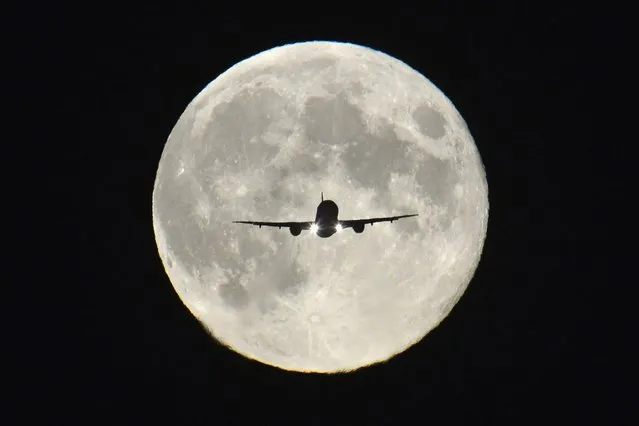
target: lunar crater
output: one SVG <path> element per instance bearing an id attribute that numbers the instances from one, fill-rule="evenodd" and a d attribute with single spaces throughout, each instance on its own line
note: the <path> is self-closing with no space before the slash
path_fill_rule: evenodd
<path id="1" fill-rule="evenodd" d="M 434 139 L 440 139 L 446 135 L 446 128 L 445 130 L 446 121 L 440 113 L 428 105 L 419 105 L 412 114 L 419 127 L 422 134 Z"/>

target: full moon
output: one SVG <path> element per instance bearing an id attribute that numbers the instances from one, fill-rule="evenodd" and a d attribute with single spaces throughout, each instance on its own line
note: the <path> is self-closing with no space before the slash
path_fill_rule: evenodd
<path id="1" fill-rule="evenodd" d="M 341 42 L 303 42 L 273 48 L 237 63 L 206 86 L 186 108 L 169 135 L 160 160 L 153 192 L 153 224 L 160 258 L 179 298 L 215 339 L 243 356 L 286 370 L 328 373 L 350 371 L 390 359 L 422 339 L 447 316 L 467 287 L 478 265 L 487 230 L 488 192 L 482 160 L 464 120 L 449 99 L 425 77 L 401 61 L 371 48 Z M 416 213 L 420 216 L 368 226 L 360 235 L 347 228 L 326 240 L 306 231 L 295 237 L 288 230 L 231 223 L 235 220 L 274 221 L 313 221 L 321 193 L 339 205 L 339 219 L 355 219 Z"/>

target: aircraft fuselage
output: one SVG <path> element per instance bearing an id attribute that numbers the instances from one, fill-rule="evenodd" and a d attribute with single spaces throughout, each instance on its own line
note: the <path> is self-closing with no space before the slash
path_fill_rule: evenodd
<path id="1" fill-rule="evenodd" d="M 331 200 L 322 200 L 318 206 L 316 212 L 315 223 L 318 227 L 316 235 L 323 238 L 328 238 L 337 232 L 336 227 L 338 223 L 338 214 L 339 210 L 337 204 Z"/>

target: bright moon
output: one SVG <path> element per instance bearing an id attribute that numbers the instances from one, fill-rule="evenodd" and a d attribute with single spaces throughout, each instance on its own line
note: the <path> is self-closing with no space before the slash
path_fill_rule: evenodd
<path id="1" fill-rule="evenodd" d="M 469 130 L 452 103 L 426 78 L 402 62 L 383 53 L 362 46 L 333 42 L 309 42 L 288 45 L 265 51 L 236 64 L 203 89 L 188 106 L 172 130 L 160 160 L 153 193 L 153 223 L 159 252 L 167 273 L 181 300 L 213 336 L 239 354 L 282 369 L 309 372 L 348 371 L 389 359 L 419 341 L 443 320 L 467 288 L 479 261 L 487 229 L 488 193 L 483 165 Z M 307 231 L 295 238 L 287 230 L 234 224 L 232 220 L 313 221 L 321 191 L 340 206 L 340 220 L 418 213 L 417 217 L 368 226 L 361 235 L 347 229 L 324 240 Z"/>

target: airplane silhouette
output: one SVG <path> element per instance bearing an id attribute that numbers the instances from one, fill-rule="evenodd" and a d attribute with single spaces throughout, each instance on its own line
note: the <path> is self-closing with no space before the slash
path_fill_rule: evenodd
<path id="1" fill-rule="evenodd" d="M 331 200 L 324 200 L 322 191 L 321 196 L 321 201 L 317 208 L 315 221 L 297 222 L 269 222 L 247 221 L 233 221 L 233 223 L 238 223 L 254 225 L 261 227 L 266 226 L 282 228 L 287 227 L 293 236 L 299 236 L 302 230 L 309 230 L 313 233 L 322 238 L 327 238 L 340 231 L 347 228 L 353 228 L 354 232 L 358 233 L 362 233 L 366 224 L 374 225 L 374 223 L 387 221 L 392 223 L 394 221 L 403 218 L 416 216 L 419 214 L 412 214 L 388 217 L 350 220 L 338 220 L 338 213 L 339 210 L 337 204 Z"/>

